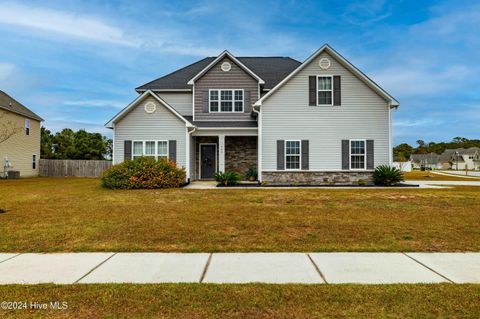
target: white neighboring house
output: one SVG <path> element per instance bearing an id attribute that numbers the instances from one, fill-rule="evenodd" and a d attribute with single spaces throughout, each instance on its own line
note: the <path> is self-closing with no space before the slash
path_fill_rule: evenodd
<path id="1" fill-rule="evenodd" d="M 451 168 L 455 170 L 480 170 L 480 148 L 476 147 L 472 147 L 467 149 L 459 149 L 451 150 L 450 149 L 451 153 L 450 157 L 452 164 Z"/>
<path id="2" fill-rule="evenodd" d="M 215 172 L 235 171 L 244 176 L 249 168 L 257 169 L 259 181 L 274 184 L 323 184 L 327 183 L 352 184 L 360 181 L 371 182 L 374 168 L 379 165 L 392 165 L 391 112 L 400 105 L 394 98 L 328 45 L 324 45 L 302 63 L 287 57 L 237 57 L 226 50 L 216 57 L 208 57 L 137 88 L 138 97 L 105 125 L 114 130 L 114 163 L 145 156 L 169 158 L 186 169 L 188 180 L 208 180 L 214 177 Z"/>

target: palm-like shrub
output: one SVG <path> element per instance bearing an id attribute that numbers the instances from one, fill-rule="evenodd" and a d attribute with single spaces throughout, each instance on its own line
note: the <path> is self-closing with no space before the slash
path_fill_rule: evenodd
<path id="1" fill-rule="evenodd" d="M 234 185 L 238 183 L 241 179 L 241 175 L 235 172 L 225 171 L 227 172 L 219 172 L 215 174 L 215 180 L 220 184 L 225 186 Z"/>
<path id="2" fill-rule="evenodd" d="M 392 186 L 397 185 L 404 180 L 403 174 L 400 169 L 386 165 L 381 165 L 376 167 L 373 176 L 375 185 Z"/>
<path id="3" fill-rule="evenodd" d="M 145 189 L 174 188 L 179 187 L 185 182 L 186 174 L 185 170 L 177 168 L 175 163 L 166 159 L 155 160 L 155 158 L 141 157 L 134 160 L 128 160 L 113 166 L 105 171 L 102 176 L 101 185 L 106 188 L 115 189 Z"/>

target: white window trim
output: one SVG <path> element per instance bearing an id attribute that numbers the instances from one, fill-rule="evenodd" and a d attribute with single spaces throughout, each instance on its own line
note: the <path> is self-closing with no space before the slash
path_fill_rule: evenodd
<path id="1" fill-rule="evenodd" d="M 349 142 L 349 166 L 350 170 L 358 171 L 362 171 L 366 170 L 367 164 L 367 144 L 366 139 L 350 139 Z M 352 141 L 363 141 L 364 143 L 364 155 L 363 153 L 364 159 L 364 167 L 362 168 L 352 168 L 352 155 L 357 156 L 362 156 L 358 154 L 352 154 Z"/>
<path id="2" fill-rule="evenodd" d="M 319 106 L 333 106 L 334 100 L 333 90 L 334 91 L 333 75 L 317 75 L 316 78 L 316 105 Z M 329 77 L 331 80 L 331 89 L 329 90 L 319 90 L 318 87 L 318 81 L 320 77 Z M 331 92 L 331 103 L 329 104 L 319 104 L 319 100 L 318 95 L 319 92 Z"/>
<path id="3" fill-rule="evenodd" d="M 30 134 L 30 119 L 26 118 L 25 121 L 25 135 L 29 136 Z"/>
<path id="4" fill-rule="evenodd" d="M 244 89 L 237 89 L 224 88 L 220 89 L 209 89 L 208 98 L 209 109 L 209 113 L 244 113 L 245 107 L 245 94 Z M 221 111 L 221 91 L 232 91 L 232 111 Z M 216 100 L 218 103 L 218 111 L 212 111 L 211 106 L 211 102 L 210 97 L 211 91 L 217 91 L 218 96 L 218 100 Z M 242 91 L 242 110 L 240 111 L 236 111 L 235 108 L 235 102 L 239 102 L 241 100 L 235 100 L 235 91 Z"/>
<path id="5" fill-rule="evenodd" d="M 300 171 L 302 167 L 302 155 L 301 157 L 302 151 L 302 145 L 301 140 L 284 140 L 284 170 L 293 171 Z M 288 156 L 299 156 L 299 168 L 287 168 L 287 142 L 298 142 L 299 144 L 299 154 L 297 155 L 288 154 Z"/>
<path id="6" fill-rule="evenodd" d="M 154 142 L 155 144 L 155 160 L 158 160 L 159 156 L 164 156 L 166 155 L 159 155 L 158 152 L 158 142 L 166 142 L 167 144 L 167 152 L 166 156 L 169 160 L 169 141 L 167 140 L 132 140 L 132 157 L 131 159 L 133 160 L 135 156 L 145 156 L 152 157 L 152 155 L 148 154 L 146 154 L 146 142 Z M 142 143 L 142 155 L 138 155 L 134 153 L 134 145 L 137 141 Z"/>

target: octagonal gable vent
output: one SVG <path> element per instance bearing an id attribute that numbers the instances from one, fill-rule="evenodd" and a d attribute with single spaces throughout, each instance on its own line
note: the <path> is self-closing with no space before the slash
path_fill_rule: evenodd
<path id="1" fill-rule="evenodd" d="M 144 108 L 145 112 L 150 114 L 155 112 L 156 111 L 156 107 L 155 103 L 151 102 L 147 102 L 144 106 Z"/>
<path id="2" fill-rule="evenodd" d="M 319 65 L 321 69 L 326 70 L 330 68 L 331 64 L 330 60 L 327 58 L 321 58 L 319 61 Z"/>
<path id="3" fill-rule="evenodd" d="M 221 65 L 221 67 L 222 71 L 227 72 L 231 70 L 231 64 L 228 62 L 223 62 Z"/>

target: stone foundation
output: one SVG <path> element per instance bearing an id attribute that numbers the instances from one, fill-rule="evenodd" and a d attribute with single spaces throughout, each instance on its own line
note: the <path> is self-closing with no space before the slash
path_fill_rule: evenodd
<path id="1" fill-rule="evenodd" d="M 239 173 L 243 177 L 241 178 L 246 178 L 246 174 L 249 167 L 251 166 L 257 169 L 257 136 L 226 136 L 225 139 L 225 170 Z"/>
<path id="2" fill-rule="evenodd" d="M 279 185 L 357 185 L 362 184 L 369 185 L 373 184 L 373 172 L 371 171 L 360 172 L 346 171 L 337 171 L 333 172 L 324 171 L 326 172 L 292 171 L 275 171 L 265 172 L 262 172 L 262 182 L 266 184 Z"/>

